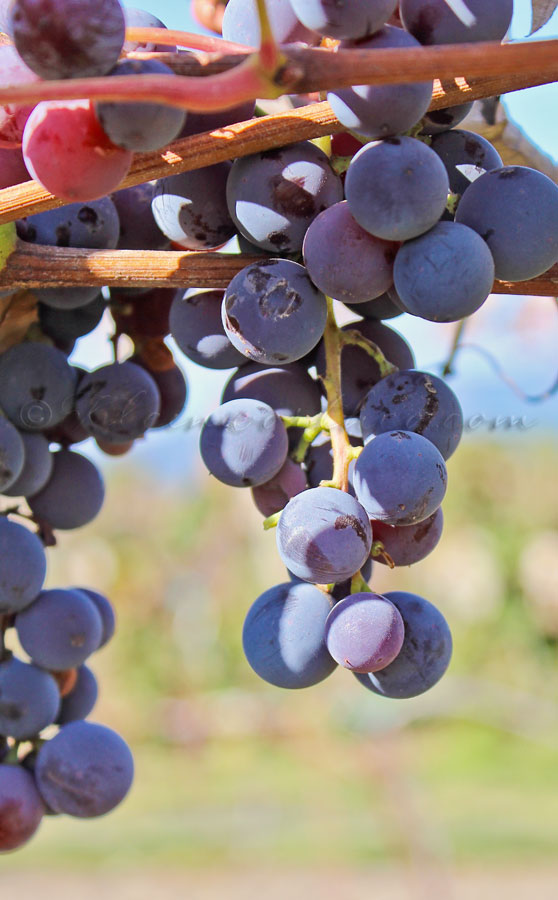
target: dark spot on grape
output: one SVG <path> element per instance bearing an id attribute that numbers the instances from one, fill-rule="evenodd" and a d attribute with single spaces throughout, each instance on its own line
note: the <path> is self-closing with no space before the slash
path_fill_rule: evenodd
<path id="1" fill-rule="evenodd" d="M 498 178 L 502 180 L 507 180 L 524 177 L 529 174 L 529 169 L 525 167 L 511 166 L 510 167 L 499 169 L 495 173 Z"/>
<path id="2" fill-rule="evenodd" d="M 447 481 L 445 468 L 440 463 L 436 463 L 436 467 L 438 471 L 440 478 L 440 479 L 445 486 L 446 483 L 446 479 Z"/>
<path id="3" fill-rule="evenodd" d="M 411 436 L 403 431 L 398 431 L 400 432 L 391 432 L 390 436 L 398 439 L 399 440 L 412 440 Z"/>
<path id="4" fill-rule="evenodd" d="M 367 535 L 363 526 L 359 519 L 355 516 L 347 514 L 337 516 L 334 525 L 334 529 L 339 530 L 347 528 L 352 528 L 365 545 L 367 545 Z"/>
<path id="5" fill-rule="evenodd" d="M 314 215 L 316 211 L 314 198 L 304 187 L 305 179 L 300 177 L 289 180 L 284 179 L 280 174 L 271 180 L 271 186 L 276 202 L 277 210 L 291 216 L 295 216 L 301 218 L 306 218 Z"/>
<path id="6" fill-rule="evenodd" d="M 96 226 L 98 223 L 99 218 L 97 213 L 92 207 L 86 206 L 82 206 L 76 215 L 79 221 L 87 225 Z"/>
<path id="7" fill-rule="evenodd" d="M 495 233 L 495 229 L 491 228 L 481 235 L 484 240 L 487 241 L 489 240 L 491 236 Z"/>
<path id="8" fill-rule="evenodd" d="M 31 224 L 28 224 L 26 220 L 22 219 L 17 222 L 17 233 L 20 238 L 21 239 L 28 242 L 34 242 L 37 238 L 37 234 L 35 226 Z"/>
<path id="9" fill-rule="evenodd" d="M 42 401 L 44 399 L 46 391 L 45 387 L 37 387 L 31 389 L 30 393 L 32 398 L 38 401 Z"/>
<path id="10" fill-rule="evenodd" d="M 246 280 L 249 286 L 256 292 L 262 292 L 266 290 L 269 283 L 273 276 L 266 272 L 261 271 L 261 266 L 258 266 L 251 269 L 246 275 Z"/>
<path id="11" fill-rule="evenodd" d="M 434 8 L 430 7 L 424 7 L 412 21 L 408 30 L 417 38 L 421 44 L 427 44 L 431 43 L 435 28 L 441 18 L 442 13 Z"/>
<path id="12" fill-rule="evenodd" d="M 68 224 L 64 224 L 57 226 L 55 233 L 56 233 L 56 245 L 59 247 L 69 247 L 70 245 L 71 230 Z"/>
<path id="13" fill-rule="evenodd" d="M 263 318 L 276 320 L 287 318 L 303 305 L 302 297 L 294 289 L 289 288 L 285 279 L 280 279 L 272 286 L 270 290 L 264 292 L 258 300 L 258 306 Z"/>
<path id="14" fill-rule="evenodd" d="M 285 235 L 280 232 L 273 232 L 268 235 L 268 241 L 275 247 L 281 249 L 288 246 L 288 239 Z"/>

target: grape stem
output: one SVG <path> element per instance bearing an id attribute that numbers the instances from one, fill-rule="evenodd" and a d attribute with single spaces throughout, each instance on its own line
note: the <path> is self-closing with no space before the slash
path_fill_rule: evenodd
<path id="1" fill-rule="evenodd" d="M 351 577 L 351 587 L 350 592 L 351 594 L 365 592 L 372 592 L 371 588 L 362 576 L 360 571 Z"/>
<path id="2" fill-rule="evenodd" d="M 462 319 L 457 324 L 455 330 L 449 355 L 442 369 L 442 376 L 446 377 L 453 374 L 453 366 L 460 347 L 461 340 L 463 336 L 467 319 Z"/>
<path id="3" fill-rule="evenodd" d="M 399 369 L 389 362 L 377 344 L 365 337 L 357 329 L 350 329 L 341 332 L 340 337 L 341 345 L 354 345 L 359 347 L 372 357 L 378 366 L 382 378 L 395 372 Z"/>
<path id="4" fill-rule="evenodd" d="M 266 531 L 276 527 L 277 526 L 282 513 L 282 510 L 269 516 L 264 519 L 263 523 L 263 527 Z"/>
<path id="5" fill-rule="evenodd" d="M 392 557 L 385 549 L 383 542 L 379 541 L 373 541 L 370 554 L 374 558 L 383 558 L 384 560 L 391 569 L 395 568 L 395 563 Z"/>
<path id="6" fill-rule="evenodd" d="M 323 338 L 326 366 L 325 375 L 321 377 L 325 390 L 327 399 L 327 411 L 322 418 L 330 433 L 333 457 L 333 476 L 330 485 L 348 492 L 348 469 L 351 458 L 351 447 L 345 427 L 342 399 L 341 372 L 341 354 L 343 343 L 341 331 L 336 323 L 332 299 L 327 296 L 327 318 Z"/>
<path id="7" fill-rule="evenodd" d="M 202 51 L 208 53 L 231 54 L 240 53 L 245 54 L 255 49 L 242 44 L 226 41 L 221 38 L 177 30 L 162 28 L 126 27 L 126 41 L 142 44 L 152 43 L 158 45 L 172 47 L 178 46 Z"/>

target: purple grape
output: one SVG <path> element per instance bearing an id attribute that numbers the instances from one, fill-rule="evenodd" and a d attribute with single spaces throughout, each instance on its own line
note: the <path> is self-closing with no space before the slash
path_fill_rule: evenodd
<path id="1" fill-rule="evenodd" d="M 98 101 L 94 106 L 96 115 L 101 126 L 111 141 L 116 145 L 135 152 L 151 152 L 165 147 L 178 136 L 183 126 L 186 115 L 184 110 L 163 104 L 142 102 L 130 103 L 114 101 Z M 174 78 L 173 70 L 158 60 L 124 59 L 119 61 L 110 73 L 111 77 L 139 75 L 166 75 Z"/>
<path id="2" fill-rule="evenodd" d="M 161 231 L 171 240 L 190 250 L 214 249 L 226 243 L 234 234 L 236 229 L 229 215 L 226 198 L 226 190 L 227 178 L 231 167 L 229 162 L 221 162 L 214 165 L 163 178 L 156 183 L 152 204 L 152 211 L 156 222 Z"/>
<path id="3" fill-rule="evenodd" d="M 243 365 L 247 360 L 230 342 L 222 325 L 221 309 L 224 291 L 220 290 L 208 290 L 190 289 L 185 292 L 177 291 L 170 310 L 169 319 L 170 331 L 178 346 L 189 359 L 202 366 L 213 369 L 224 369 Z"/>
<path id="4" fill-rule="evenodd" d="M 267 482 L 252 489 L 252 497 L 259 512 L 266 517 L 274 514 L 282 510 L 291 498 L 305 490 L 308 486 L 305 473 L 301 466 L 287 457 L 283 466 L 275 476 Z"/>
<path id="5" fill-rule="evenodd" d="M 53 340 L 57 348 L 65 352 L 69 352 L 78 338 L 93 331 L 101 320 L 107 306 L 101 292 L 98 291 L 94 298 L 85 305 L 72 310 L 64 309 L 56 309 L 41 303 L 38 304 L 39 321 L 42 332 Z"/>
<path id="6" fill-rule="evenodd" d="M 102 366 L 84 376 L 80 381 L 76 397 L 76 408 L 80 421 L 89 434 L 98 439 L 112 443 L 125 443 L 141 436 L 157 421 L 160 407 L 160 396 L 154 380 L 145 369 L 129 361 Z"/>
<path id="7" fill-rule="evenodd" d="M 46 573 L 46 558 L 42 543 L 36 535 L 23 526 L 4 517 L 0 517 L 0 615 L 10 614 L 22 610 L 34 600 L 42 588 Z"/>
<path id="8" fill-rule="evenodd" d="M 225 40 L 246 45 L 250 47 L 258 47 L 260 42 L 260 30 L 259 19 L 255 0 L 229 0 L 226 7 L 222 25 L 222 35 Z M 273 35 L 277 43 L 282 44 L 297 42 L 316 43 L 320 37 L 306 29 L 297 18 L 289 2 L 285 0 L 267 0 L 266 4 Z"/>
<path id="9" fill-rule="evenodd" d="M 141 357 L 133 356 L 131 361 L 140 365 L 150 374 L 156 385 L 160 395 L 160 410 L 156 420 L 150 428 L 163 428 L 175 421 L 185 407 L 188 391 L 188 386 L 185 375 L 174 363 L 163 369 L 152 369 Z"/>
<path id="10" fill-rule="evenodd" d="M 380 297 L 393 283 L 393 262 L 399 245 L 373 236 L 363 229 L 352 216 L 346 200 L 329 207 L 314 219 L 306 233 L 303 245 L 304 264 L 312 281 L 325 294 L 346 303 L 360 304 Z"/>
<path id="11" fill-rule="evenodd" d="M 125 22 L 122 8 L 118 0 L 14 0 L 10 9 L 10 26 L 17 51 L 28 66 L 43 79 L 52 79 L 101 76 L 109 72 L 117 61 L 123 46 L 125 29 Z"/>
<path id="12" fill-rule="evenodd" d="M 339 602 L 349 596 L 351 592 L 352 579 L 350 578 L 342 582 L 335 584 L 331 592 L 331 595 L 335 603 Z M 369 557 L 361 568 L 360 573 L 361 576 L 366 583 L 370 582 L 373 572 L 374 565 L 372 559 Z"/>
<path id="13" fill-rule="evenodd" d="M 23 470 L 25 458 L 25 450 L 21 435 L 11 422 L 0 415 L 0 493 L 4 493 L 17 481 Z"/>
<path id="14" fill-rule="evenodd" d="M 504 37 L 510 25 L 513 11 L 513 0 L 471 0 L 461 3 L 462 15 L 457 14 L 445 0 L 399 0 L 400 15 L 405 28 L 410 32 L 423 44 L 447 44 L 483 41 L 498 41 Z"/>
<path id="15" fill-rule="evenodd" d="M 157 17 L 148 11 L 137 8 L 129 7 L 123 9 L 125 20 L 126 28 L 161 28 L 166 29 L 167 26 Z M 146 42 L 142 43 L 133 41 L 124 41 L 123 50 L 127 52 L 132 52 L 138 50 L 148 52 L 174 52 L 177 48 L 172 45 L 158 44 L 151 42 Z"/>
<path id="16" fill-rule="evenodd" d="M 274 365 L 294 362 L 309 353 L 317 344 L 324 331 L 327 315 L 327 305 L 324 295 L 312 284 L 304 267 L 290 260 L 276 259 L 267 259 L 244 268 L 234 277 L 226 290 L 222 308 L 223 324 L 230 341 L 244 355 L 258 363 Z"/>
<path id="17" fill-rule="evenodd" d="M 368 393 L 361 408 L 360 419 L 365 442 L 382 433 L 395 430 L 404 430 L 422 435 L 434 444 L 446 460 L 453 454 L 461 438 L 463 427 L 463 415 L 458 399 L 445 382 L 437 376 L 415 370 L 402 370 L 386 377 L 377 383 Z"/>
<path id="18" fill-rule="evenodd" d="M 55 737 L 41 746 L 36 762 L 36 778 L 39 791 L 45 801 L 54 811 L 67 814 L 80 818 L 89 818 L 105 814 L 115 808 L 124 798 L 130 789 L 133 779 L 133 760 L 128 746 L 118 734 L 104 726 L 83 721 L 76 721 L 63 726 Z"/>
<path id="19" fill-rule="evenodd" d="M 464 166 L 472 166 L 480 170 L 490 170 L 501 168 L 503 164 L 501 157 L 491 143 L 480 135 L 464 130 L 456 129 L 432 136 L 431 148 L 439 157 L 445 166 L 449 179 L 450 190 L 454 193 L 461 194 L 470 186 L 471 180 L 457 167 Z"/>
<path id="20" fill-rule="evenodd" d="M 51 476 L 44 487 L 37 493 L 28 498 L 28 502 L 35 518 L 42 523 L 47 523 L 51 528 L 66 530 L 81 527 L 94 519 L 101 509 L 104 499 L 104 484 L 100 472 L 90 460 L 78 453 L 67 449 L 62 449 L 53 454 L 53 468 Z"/>
<path id="21" fill-rule="evenodd" d="M 154 218 L 151 207 L 154 191 L 153 183 L 148 182 L 115 192 L 111 197 L 118 214 L 120 227 L 117 245 L 118 249 L 132 249 L 165 250 L 169 248 L 170 242 L 158 227 Z"/>
<path id="22" fill-rule="evenodd" d="M 438 682 L 448 668 L 452 652 L 452 638 L 446 620 L 436 607 L 421 597 L 407 592 L 386 592 L 385 597 L 397 607 L 403 620 L 405 631 L 403 645 L 397 657 L 390 665 L 378 672 L 367 674 L 356 674 L 357 679 L 367 688 L 377 694 L 395 699 L 403 699 L 417 696 L 425 692 Z"/>
<path id="23" fill-rule="evenodd" d="M 249 100 L 239 105 L 229 109 L 210 113 L 198 113 L 189 111 L 184 125 L 179 136 L 181 138 L 200 133 L 208 132 L 225 128 L 230 125 L 252 119 L 255 107 L 255 101 Z"/>
<path id="24" fill-rule="evenodd" d="M 331 597 L 312 585 L 300 583 L 284 583 L 276 586 L 266 591 L 257 599 L 248 612 L 243 629 L 243 648 L 249 664 L 262 679 L 276 686 L 289 689 L 301 689 L 318 683 L 330 675 L 336 666 L 325 645 L 325 623 L 331 608 Z"/>
<path id="25" fill-rule="evenodd" d="M 44 430 L 61 422 L 72 409 L 76 382 L 76 370 L 68 364 L 65 354 L 55 348 L 39 342 L 26 342 L 12 347 L 0 356 L 0 406 L 7 417 L 20 429 L 28 431 Z"/>
<path id="26" fill-rule="evenodd" d="M 408 525 L 422 521 L 432 515 L 440 505 L 446 492 L 447 474 L 443 458 L 433 443 L 421 435 L 406 431 L 394 431 L 380 434 L 368 443 L 356 461 L 353 480 L 356 496 L 371 518 L 397 525 Z"/>
<path id="27" fill-rule="evenodd" d="M 427 111 L 423 118 L 421 134 L 431 135 L 435 135 L 446 132 L 458 125 L 469 113 L 473 107 L 473 101 L 440 109 Z"/>
<path id="28" fill-rule="evenodd" d="M 42 591 L 34 602 L 16 616 L 15 625 L 20 643 L 35 664 L 53 671 L 59 671 L 80 666 L 90 654 L 99 648 L 102 635 L 102 621 L 96 606 L 88 596 L 76 589 L 53 589 Z"/>
<path id="29" fill-rule="evenodd" d="M 250 398 L 267 404 L 281 416 L 315 416 L 321 411 L 321 395 L 319 385 L 301 364 L 296 362 L 286 366 L 263 366 L 256 363 L 250 363 L 233 373 L 225 385 L 222 396 L 222 403 L 235 399 L 245 399 Z"/>
<path id="30" fill-rule="evenodd" d="M 377 321 L 394 318 L 402 315 L 403 310 L 393 299 L 393 291 L 389 291 L 374 299 L 363 303 L 354 304 L 346 303 L 347 307 L 353 312 L 360 316 Z"/>
<path id="31" fill-rule="evenodd" d="M 114 634 L 116 621 L 115 611 L 109 600 L 103 595 L 98 592 L 88 588 L 77 587 L 73 589 L 82 592 L 91 600 L 100 616 L 102 624 L 102 633 L 99 645 L 99 649 L 107 644 Z"/>
<path id="32" fill-rule="evenodd" d="M 343 188 L 339 176 L 335 174 L 325 153 L 308 140 L 238 159 L 234 162 L 228 178 L 226 193 L 230 214 L 239 232 L 252 244 L 274 253 L 300 253 L 307 228 L 320 212 L 343 199 Z"/>
<path id="33" fill-rule="evenodd" d="M 393 136 L 407 131 L 419 122 L 428 109 L 432 96 L 433 81 L 391 85 L 359 85 L 328 92 L 327 98 L 337 118 L 348 129 L 369 138 L 378 139 Z M 401 28 L 386 25 L 377 33 L 356 45 L 358 49 L 419 48 L 419 43 L 413 37 Z M 340 45 L 344 49 L 356 46 L 348 41 Z"/>
<path id="34" fill-rule="evenodd" d="M 277 527 L 277 545 L 282 561 L 288 569 L 303 580 L 323 584 L 343 581 L 360 570 L 370 553 L 372 536 L 369 518 L 364 508 L 349 494 L 331 487 L 318 487 L 303 492 L 291 499 L 283 511 Z"/>
<path id="35" fill-rule="evenodd" d="M 310 29 L 328 37 L 336 39 L 360 39 L 372 34 L 384 26 L 397 6 L 397 0 L 290 0 L 293 9 L 300 22 Z"/>
<path id="36" fill-rule="evenodd" d="M 381 541 L 385 551 L 391 558 L 395 566 L 410 566 L 426 558 L 438 544 L 442 534 L 443 526 L 443 516 L 441 507 L 426 519 L 414 525 L 400 526 L 387 524 L 376 520 L 371 521 L 374 541 Z M 377 555 L 374 560 L 387 565 L 388 561 L 381 555 Z"/>
<path id="37" fill-rule="evenodd" d="M 0 853 L 17 849 L 27 842 L 37 830 L 45 810 L 44 805 L 31 774 L 19 766 L 4 763 L 0 768 Z"/>
<path id="38" fill-rule="evenodd" d="M 222 405 L 206 419 L 200 437 L 200 451 L 203 461 L 210 473 L 223 483 L 236 487 L 254 487 L 269 481 L 282 467 L 287 456 L 288 444 L 287 432 L 280 418 L 267 404 L 251 399 L 231 400 Z"/>
<path id="39" fill-rule="evenodd" d="M 373 235 L 391 241 L 405 241 L 424 233 L 436 224 L 444 212 L 449 189 L 448 175 L 442 161 L 426 144 L 409 137 L 399 137 L 367 144 L 353 157 L 346 176 L 345 189 L 350 211 L 359 224 Z"/>
<path id="40" fill-rule="evenodd" d="M 30 665 L 12 657 L 0 663 L 0 734 L 19 740 L 31 739 L 56 720 L 60 706 L 60 695 L 58 686 L 53 676 L 34 665 Z"/>
<path id="41" fill-rule="evenodd" d="M 329 653 L 342 666 L 354 672 L 365 673 L 375 672 L 384 668 L 396 658 L 402 647 L 404 636 L 404 627 L 402 618 L 396 607 L 384 596 L 372 593 L 364 592 L 349 595 L 336 604 L 329 614 L 326 624 L 326 642 Z"/>
<path id="42" fill-rule="evenodd" d="M 23 467 L 18 477 L 9 487 L 2 490 L 6 496 L 27 496 L 36 493 L 44 487 L 52 472 L 53 458 L 49 448 L 49 441 L 41 433 L 21 432 L 20 437 L 22 441 L 24 450 L 24 460 Z"/>
<path id="43" fill-rule="evenodd" d="M 492 291 L 495 270 L 493 257 L 488 246 L 474 230 L 456 222 L 441 221 L 429 231 L 404 244 L 397 253 L 394 269 L 395 286 L 406 310 L 413 315 L 435 322 L 453 322 L 471 315 L 480 308 Z"/>
<path id="44" fill-rule="evenodd" d="M 73 688 L 62 700 L 59 713 L 56 720 L 58 724 L 65 725 L 71 721 L 82 720 L 86 718 L 94 708 L 98 694 L 98 688 L 96 679 L 92 671 L 87 666 L 83 665 L 77 669 L 77 680 Z"/>
<path id="45" fill-rule="evenodd" d="M 558 260 L 558 187 L 545 175 L 531 168 L 520 166 L 508 166 L 485 173 L 471 184 L 461 198 L 456 215 L 456 221 L 473 229 L 486 241 L 494 259 L 496 278 L 509 281 L 522 281 L 537 277 L 553 265 Z"/>

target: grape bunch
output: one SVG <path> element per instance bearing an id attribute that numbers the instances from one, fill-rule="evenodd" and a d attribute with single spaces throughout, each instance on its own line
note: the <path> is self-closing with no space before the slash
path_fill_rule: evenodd
<path id="1" fill-rule="evenodd" d="M 327 98 L 344 131 L 323 142 L 301 141 L 243 156 L 221 162 L 122 190 L 134 153 L 165 149 L 172 141 L 248 119 L 255 113 L 253 99 L 222 112 L 188 113 L 160 102 L 79 99 L 0 106 L 0 190 L 32 178 L 64 204 L 17 220 L 18 239 L 39 246 L 119 250 L 227 252 L 238 257 L 238 271 L 227 286 L 175 288 L 126 285 L 37 288 L 37 318 L 21 342 L 11 341 L 0 354 L 0 494 L 8 499 L 0 523 L 0 851 L 15 849 L 32 836 L 44 814 L 104 815 L 124 798 L 132 781 L 133 765 L 127 745 L 111 730 L 86 720 L 96 701 L 96 681 L 85 660 L 112 636 L 115 615 L 105 597 L 85 587 L 45 589 L 46 555 L 59 530 L 79 528 L 96 518 L 104 501 L 101 472 L 76 446 L 90 438 L 108 455 L 124 455 L 149 429 L 169 426 L 183 411 L 189 387 L 174 357 L 181 353 L 197 366 L 229 372 L 220 406 L 203 422 L 200 455 L 211 476 L 232 487 L 249 488 L 267 529 L 274 528 L 286 579 L 263 593 L 247 611 L 242 638 L 247 661 L 262 680 L 294 690 L 318 684 L 341 665 L 371 692 L 395 699 L 414 697 L 435 685 L 449 666 L 453 640 L 443 614 L 421 596 L 393 590 L 381 595 L 369 586 L 376 563 L 394 568 L 416 564 L 434 550 L 442 535 L 448 459 L 458 447 L 464 425 L 459 401 L 443 379 L 417 368 L 410 345 L 386 322 L 405 313 L 436 322 L 456 322 L 480 309 L 497 279 L 522 282 L 543 273 L 558 260 L 558 188 L 547 176 L 524 166 L 506 166 L 488 140 L 459 127 L 471 104 L 430 113 L 431 82 L 356 86 L 329 90 Z M 117 92 L 118 77 L 149 74 L 175 78 L 172 70 L 151 54 L 178 48 L 126 40 L 126 27 L 165 27 L 147 11 L 122 9 L 118 0 L 0 0 L 0 25 L 12 41 L 0 46 L 0 68 L 11 85 L 105 75 Z M 418 48 L 422 45 L 503 39 L 511 21 L 513 0 L 468 0 L 460 14 L 442 0 L 267 0 L 270 29 L 277 43 L 337 44 L 344 49 Z M 113 322 L 114 362 L 86 372 L 70 362 L 75 344 L 105 317 Z M 227 40 L 257 47 L 262 29 L 255 0 L 228 0 L 222 35 Z M 128 359 L 118 354 L 123 334 L 134 347 Z M 26 658 L 14 656 L 15 636 Z"/>

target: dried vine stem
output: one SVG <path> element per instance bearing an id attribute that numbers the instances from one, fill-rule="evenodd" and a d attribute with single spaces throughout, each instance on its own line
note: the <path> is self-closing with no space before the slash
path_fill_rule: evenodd
<path id="1" fill-rule="evenodd" d="M 85 285 L 132 287 L 202 287 L 225 288 L 236 274 L 246 266 L 259 261 L 261 257 L 220 254 L 216 252 L 121 250 L 95 250 L 39 246 L 20 241 L 0 275 L 0 289 L 30 289 L 44 287 L 62 287 Z M 543 296 L 558 296 L 558 264 L 535 280 L 513 283 L 496 281 L 492 293 Z"/>
<path id="2" fill-rule="evenodd" d="M 119 187 L 123 188 L 190 170 L 303 140 L 324 136 L 344 130 L 326 101 L 270 116 L 253 119 L 210 132 L 199 134 L 174 142 L 166 150 L 136 155 L 131 170 Z M 473 100 L 517 90 L 558 80 L 558 63 L 554 67 L 534 74 L 520 74 L 498 78 L 470 80 L 457 79 L 448 83 L 435 82 L 431 109 L 439 109 Z M 0 224 L 60 206 L 66 205 L 35 182 L 29 182 L 0 190 Z"/>

